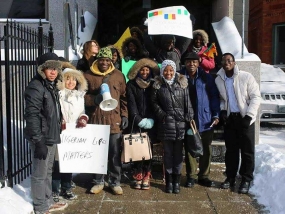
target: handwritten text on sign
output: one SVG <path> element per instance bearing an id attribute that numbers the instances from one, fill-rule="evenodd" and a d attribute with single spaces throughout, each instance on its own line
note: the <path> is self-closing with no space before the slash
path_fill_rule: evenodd
<path id="1" fill-rule="evenodd" d="M 148 12 L 148 17 L 147 21 L 148 29 L 148 34 L 151 35 L 165 34 L 176 35 L 185 37 L 190 38 L 192 38 L 192 23 L 190 18 L 190 14 L 187 9 L 183 6 L 172 6 L 174 7 L 169 7 L 161 8 L 149 11 Z"/>
<path id="2" fill-rule="evenodd" d="M 71 173 L 90 173 L 107 174 L 107 168 L 108 152 L 110 129 L 110 125 L 93 125 L 89 124 L 84 128 L 80 129 L 76 129 L 74 124 L 67 123 L 67 129 L 62 132 L 61 137 L 61 144 L 58 145 L 59 160 L 60 168 L 60 172 Z"/>

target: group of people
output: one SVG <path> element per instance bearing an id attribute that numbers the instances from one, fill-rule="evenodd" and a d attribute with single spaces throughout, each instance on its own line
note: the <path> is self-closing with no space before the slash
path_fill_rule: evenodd
<path id="1" fill-rule="evenodd" d="M 83 49 L 84 53 L 76 68 L 53 53 L 46 53 L 38 58 L 38 72 L 29 84 L 25 92 L 25 118 L 26 122 L 25 137 L 29 142 L 32 153 L 32 172 L 31 181 L 33 204 L 35 213 L 47 213 L 66 208 L 68 204 L 53 197 L 53 193 L 70 200 L 77 197 L 71 192 L 72 174 L 59 173 L 58 167 L 57 146 L 60 142 L 60 132 L 65 129 L 65 123 L 70 122 L 76 123 L 76 128 L 84 128 L 87 123 L 94 124 L 110 125 L 110 131 L 108 161 L 108 185 L 115 195 L 123 195 L 123 190 L 120 185 L 121 177 L 121 139 L 123 131 L 128 132 L 129 124 L 134 124 L 133 132 L 140 131 L 147 132 L 152 143 L 162 142 L 163 148 L 163 160 L 165 175 L 165 192 L 178 194 L 180 190 L 180 183 L 183 159 L 184 137 L 191 132 L 189 123 L 191 119 L 195 120 L 202 139 L 203 149 L 203 155 L 199 159 L 199 167 L 196 159 L 186 151 L 185 158 L 187 179 L 184 187 L 192 188 L 196 183 L 208 187 L 215 187 L 215 182 L 210 180 L 211 144 L 215 125 L 222 122 L 225 126 L 226 164 L 226 179 L 220 187 L 226 189 L 235 186 L 238 171 L 242 178 L 239 188 L 239 193 L 247 193 L 253 180 L 254 160 L 254 125 L 260 101 L 259 87 L 251 73 L 239 70 L 234 57 L 231 53 L 224 53 L 222 59 L 222 67 L 217 74 L 217 79 L 213 78 L 209 72 L 215 65 L 214 60 L 203 55 L 203 48 L 208 41 L 204 30 L 194 31 L 194 37 L 190 45 L 190 39 L 168 35 L 162 36 L 160 45 L 146 35 L 137 36 L 139 31 L 135 28 L 136 36 L 129 37 L 123 44 L 123 53 L 112 46 L 100 48 L 98 43 L 94 39 L 85 43 Z M 151 167 L 151 160 L 134 162 L 133 188 L 146 190 L 150 189 Z M 104 111 L 99 106 L 102 100 L 100 86 L 104 83 L 108 84 L 112 98 L 117 100 L 118 104 L 114 110 Z M 89 191 L 94 194 L 100 193 L 104 188 L 105 179 L 103 174 L 94 174 L 93 179 L 94 186 Z M 127 74 L 129 79 L 127 83 L 117 60 L 122 58 L 136 61 Z M 239 160 L 242 164 L 239 169 Z"/>

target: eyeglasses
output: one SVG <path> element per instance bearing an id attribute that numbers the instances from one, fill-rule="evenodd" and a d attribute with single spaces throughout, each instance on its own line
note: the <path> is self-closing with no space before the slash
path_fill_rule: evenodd
<path id="1" fill-rule="evenodd" d="M 233 60 L 222 60 L 221 63 L 224 64 L 229 63 L 230 64 L 234 62 Z"/>

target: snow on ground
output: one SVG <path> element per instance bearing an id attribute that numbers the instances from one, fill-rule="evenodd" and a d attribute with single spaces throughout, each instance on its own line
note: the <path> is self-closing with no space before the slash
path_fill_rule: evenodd
<path id="1" fill-rule="evenodd" d="M 267 210 L 274 214 L 285 214 L 285 207 L 284 198 L 285 186 L 284 181 L 285 183 L 285 130 L 265 130 L 260 132 L 260 144 L 256 146 L 256 160 L 254 184 L 250 190 L 250 193 L 254 195 L 259 203 L 265 205 Z M 31 204 L 32 200 L 30 194 L 31 191 L 30 186 L 30 179 L 28 178 L 19 185 L 17 185 L 12 189 L 8 187 L 0 189 L 0 214 L 28 214 L 32 213 L 33 208 Z"/>

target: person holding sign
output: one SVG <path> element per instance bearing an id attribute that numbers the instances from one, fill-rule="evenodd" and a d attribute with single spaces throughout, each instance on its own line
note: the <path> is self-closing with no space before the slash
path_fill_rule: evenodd
<path id="1" fill-rule="evenodd" d="M 193 111 L 189 95 L 188 83 L 187 78 L 183 75 L 176 73 L 176 66 L 174 62 L 170 60 L 166 60 L 161 63 L 160 76 L 156 77 L 153 86 L 153 92 L 151 96 L 151 101 L 154 113 L 156 115 L 158 128 L 157 135 L 158 139 L 162 141 L 164 152 L 164 161 L 166 185 L 165 189 L 166 193 L 173 193 L 178 194 L 180 191 L 180 182 L 183 158 L 183 154 L 182 153 L 185 133 L 193 116 Z"/>
<path id="2" fill-rule="evenodd" d="M 133 133 L 138 133 L 141 129 L 141 132 L 147 132 L 151 142 L 155 143 L 156 136 L 156 132 L 154 126 L 154 116 L 153 112 L 151 108 L 150 100 L 151 92 L 153 81 L 153 77 L 159 73 L 159 68 L 156 62 L 147 58 L 143 58 L 135 63 L 130 70 L 128 74 L 129 81 L 127 84 L 127 89 L 128 109 L 130 121 L 134 122 Z M 133 177 L 135 180 L 134 188 L 139 189 L 148 190 L 150 187 L 151 165 L 151 160 L 146 160 L 144 161 L 140 161 L 134 162 L 135 167 L 135 171 Z"/>
<path id="3" fill-rule="evenodd" d="M 84 75 L 88 83 L 88 88 L 85 99 L 86 112 L 90 119 L 89 122 L 92 124 L 110 125 L 110 137 L 109 144 L 108 165 L 109 181 L 108 179 L 109 186 L 114 193 L 115 194 L 120 195 L 124 193 L 120 186 L 121 174 L 121 159 L 120 155 L 121 139 L 121 133 L 128 125 L 128 116 L 126 92 L 126 84 L 125 79 L 121 71 L 117 70 L 112 63 L 112 53 L 110 48 L 104 46 L 99 52 L 97 56 L 97 60 L 93 63 L 89 70 Z M 111 96 L 113 99 L 117 100 L 118 104 L 114 110 L 108 111 L 102 110 L 99 106 L 102 101 L 102 95 L 100 94 L 101 86 L 104 83 L 108 84 Z M 104 175 L 100 174 L 95 174 L 93 180 L 95 184 L 90 191 L 91 193 L 96 194 L 102 191 L 104 187 Z"/>
<path id="4" fill-rule="evenodd" d="M 61 107 L 61 110 L 64 122 L 63 123 L 62 129 L 65 129 L 64 124 L 67 123 L 72 123 L 76 124 L 76 128 L 81 128 L 86 126 L 89 117 L 85 113 L 84 98 L 87 88 L 87 82 L 84 77 L 82 72 L 71 68 L 65 68 L 62 73 L 63 77 L 63 80 L 58 82 L 57 87 L 60 91 L 59 92 L 59 99 Z M 71 200 L 75 199 L 78 197 L 71 191 L 72 187 L 72 173 L 59 173 L 59 168 L 58 155 L 56 151 L 56 155 L 53 173 L 52 175 L 53 197 L 55 201 L 58 201 L 60 196 L 66 199 Z M 64 62 L 65 66 L 68 63 Z M 61 192 L 60 189 L 60 183 L 61 185 Z M 73 67 L 72 65 L 69 67 Z"/>

